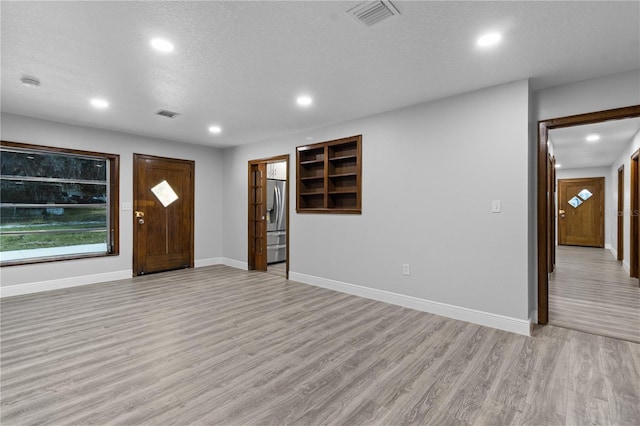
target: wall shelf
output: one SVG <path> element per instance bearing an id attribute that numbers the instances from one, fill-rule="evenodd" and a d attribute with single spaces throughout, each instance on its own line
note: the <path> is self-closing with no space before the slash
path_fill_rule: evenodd
<path id="1" fill-rule="evenodd" d="M 361 153 L 362 135 L 297 147 L 297 213 L 328 213 L 361 214 Z"/>

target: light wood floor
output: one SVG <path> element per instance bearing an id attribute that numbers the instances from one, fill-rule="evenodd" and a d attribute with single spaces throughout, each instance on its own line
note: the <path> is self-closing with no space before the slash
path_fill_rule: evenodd
<path id="1" fill-rule="evenodd" d="M 271 264 L 267 266 L 267 272 L 281 277 L 286 277 L 286 262 L 281 262 L 279 263 Z"/>
<path id="2" fill-rule="evenodd" d="M 549 286 L 549 324 L 640 343 L 640 289 L 637 278 L 633 280 L 608 250 L 588 247 L 557 246 L 556 271 L 550 275 Z"/>
<path id="3" fill-rule="evenodd" d="M 1 425 L 120 425 L 254 424 L 339 425 L 398 425 L 402 424 L 475 425 L 637 424 L 640 417 L 640 345 L 551 326 L 539 328 L 531 338 L 292 282 L 270 274 L 240 271 L 222 265 L 147 276 L 121 281 L 1 300 Z"/>

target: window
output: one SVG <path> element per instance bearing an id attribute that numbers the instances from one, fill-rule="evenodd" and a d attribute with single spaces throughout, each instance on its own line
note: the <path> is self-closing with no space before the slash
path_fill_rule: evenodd
<path id="1" fill-rule="evenodd" d="M 118 254 L 118 192 L 119 156 L 115 155 L 47 147 L 2 141 L 0 146 L 1 184 L 0 197 L 0 261 L 2 266 L 95 256 Z"/>

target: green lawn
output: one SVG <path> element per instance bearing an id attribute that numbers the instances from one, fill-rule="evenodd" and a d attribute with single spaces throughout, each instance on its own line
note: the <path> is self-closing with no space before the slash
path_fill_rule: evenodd
<path id="1" fill-rule="evenodd" d="M 105 243 L 106 239 L 106 231 L 99 231 L 97 232 L 56 233 L 48 234 L 3 235 L 0 235 L 0 251 L 6 251 L 23 250 L 67 246 L 89 244 Z"/>
<path id="2" fill-rule="evenodd" d="M 106 231 L 89 231 L 89 229 L 106 229 L 106 208 L 64 208 L 64 214 L 45 214 L 45 209 L 33 209 L 29 211 L 25 209 L 3 208 L 0 212 L 0 252 L 31 249 L 102 243 L 106 243 Z M 72 232 L 38 233 L 6 235 L 7 232 L 52 231 L 62 231 L 68 229 Z M 71 231 L 71 230 L 86 230 L 88 231 Z"/>

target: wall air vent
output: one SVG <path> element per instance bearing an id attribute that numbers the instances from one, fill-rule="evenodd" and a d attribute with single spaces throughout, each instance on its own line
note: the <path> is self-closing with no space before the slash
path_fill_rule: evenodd
<path id="1" fill-rule="evenodd" d="M 346 12 L 355 18 L 354 19 L 368 27 L 378 23 L 386 19 L 400 14 L 399 10 L 388 0 L 377 0 L 375 1 L 367 1 L 360 3 Z"/>
<path id="2" fill-rule="evenodd" d="M 174 118 L 180 114 L 178 113 L 166 110 L 161 110 L 156 113 L 156 114 L 160 116 L 170 118 Z"/>

